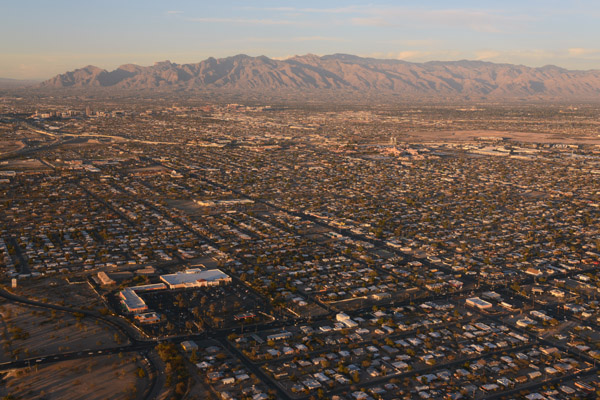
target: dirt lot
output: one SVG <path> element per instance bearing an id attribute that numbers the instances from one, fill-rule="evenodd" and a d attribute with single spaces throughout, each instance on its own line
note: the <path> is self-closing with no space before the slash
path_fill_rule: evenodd
<path id="1" fill-rule="evenodd" d="M 189 216 L 200 216 L 206 214 L 206 210 L 202 207 L 195 203 L 191 200 L 187 200 L 167 199 L 167 203 L 169 207 L 174 208 L 181 211 L 185 213 Z"/>
<path id="2" fill-rule="evenodd" d="M 40 278 L 42 279 L 26 280 L 19 281 L 19 287 L 10 291 L 18 295 L 41 301 L 77 308 L 99 310 L 105 306 L 94 290 L 85 282 L 83 283 L 69 284 L 66 279 L 52 278 Z"/>
<path id="3" fill-rule="evenodd" d="M 91 318 L 79 319 L 71 314 L 5 303 L 0 306 L 0 335 L 2 339 L 2 347 L 0 351 L 0 362 L 58 353 L 62 351 L 75 351 L 87 349 L 97 349 L 117 346 L 118 342 L 125 343 L 127 339 L 109 327 Z"/>
<path id="4" fill-rule="evenodd" d="M 465 131 L 437 131 L 433 132 L 421 131 L 414 131 L 408 132 L 401 136 L 401 140 L 407 142 L 433 142 L 437 143 L 444 142 L 457 142 L 474 141 L 478 138 L 483 137 L 494 137 L 503 138 L 518 142 L 547 143 L 582 144 L 586 144 L 595 145 L 600 144 L 600 137 L 582 136 L 570 137 L 548 133 L 514 132 L 515 131 L 489 131 L 485 130 Z"/>
<path id="5" fill-rule="evenodd" d="M 119 399 L 140 399 L 145 387 L 149 384 L 148 376 L 140 378 L 137 373 L 138 369 L 142 364 L 138 355 L 130 354 L 102 356 L 86 359 L 65 361 L 53 364 L 48 364 L 28 369 L 21 369 L 9 371 L 4 374 L 4 384 L 0 384 L 0 397 L 10 394 L 18 399 L 42 399 L 46 400 L 65 399 L 73 400 L 77 399 L 94 400 Z"/>
<path id="6" fill-rule="evenodd" d="M 153 167 L 149 167 L 139 168 L 130 169 L 126 172 L 133 174 L 141 174 L 152 175 L 165 174 L 169 172 L 169 170 L 164 167 L 160 166 L 151 166 Z"/>
<path id="7" fill-rule="evenodd" d="M 49 170 L 48 166 L 44 164 L 39 160 L 35 159 L 18 159 L 16 160 L 9 160 L 6 165 L 2 165 L 3 169 L 6 169 L 20 171 L 43 170 Z"/>
<path id="8" fill-rule="evenodd" d="M 11 152 L 20 150 L 25 147 L 24 143 L 21 141 L 0 141 L 0 154 L 3 154 Z"/>

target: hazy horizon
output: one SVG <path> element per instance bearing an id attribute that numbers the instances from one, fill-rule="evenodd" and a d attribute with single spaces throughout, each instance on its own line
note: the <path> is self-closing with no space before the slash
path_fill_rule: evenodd
<path id="1" fill-rule="evenodd" d="M 4 6 L 0 34 L 14 39 L 0 43 L 0 77 L 18 79 L 44 79 L 91 64 L 110 70 L 124 64 L 152 65 L 156 61 L 168 59 L 178 64 L 195 63 L 210 57 L 220 58 L 238 54 L 259 55 L 280 59 L 310 53 L 321 55 L 339 53 L 386 59 L 401 59 L 409 62 L 475 60 L 540 67 L 548 64 L 578 70 L 598 69 L 600 65 L 600 48 L 597 44 L 600 30 L 596 22 L 600 14 L 600 5 L 587 0 L 570 3 L 551 1 L 505 2 L 499 5 L 494 2 L 464 0 L 448 5 L 439 0 L 417 5 L 398 5 L 391 1 L 382 1 L 368 5 L 357 2 L 331 1 L 326 3 L 313 1 L 282 3 L 264 0 L 249 5 L 243 2 L 222 2 L 216 3 L 183 1 L 164 3 L 156 1 L 106 2 L 92 4 L 64 0 L 51 3 L 36 1 L 13 2 Z"/>

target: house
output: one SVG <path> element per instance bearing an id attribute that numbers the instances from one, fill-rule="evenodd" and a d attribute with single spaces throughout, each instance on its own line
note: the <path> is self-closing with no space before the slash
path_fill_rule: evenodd
<path id="1" fill-rule="evenodd" d="M 222 384 L 225 385 L 231 385 L 235 383 L 235 378 L 233 377 L 229 377 L 221 380 Z"/>
<path id="2" fill-rule="evenodd" d="M 195 342 L 191 341 L 184 341 L 180 343 L 184 351 L 189 352 L 191 352 L 198 349 L 198 345 Z"/>
<path id="3" fill-rule="evenodd" d="M 505 387 L 509 387 L 512 386 L 513 382 L 510 380 L 504 377 L 497 379 L 497 383 Z"/>
<path id="4" fill-rule="evenodd" d="M 530 380 L 536 379 L 542 376 L 542 373 L 538 371 L 533 371 L 529 373 L 528 372 L 528 376 Z"/>
<path id="5" fill-rule="evenodd" d="M 320 384 L 317 380 L 310 378 L 303 381 L 301 382 L 310 390 L 314 390 L 319 388 L 322 387 L 321 382 Z"/>
<path id="6" fill-rule="evenodd" d="M 489 392 L 494 391 L 498 389 L 499 389 L 499 385 L 495 384 L 486 384 L 481 386 L 481 390 L 486 391 L 484 392 Z"/>

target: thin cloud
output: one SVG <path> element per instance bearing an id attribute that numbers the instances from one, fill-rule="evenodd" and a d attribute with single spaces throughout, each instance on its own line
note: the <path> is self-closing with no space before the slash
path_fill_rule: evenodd
<path id="1" fill-rule="evenodd" d="M 420 51 L 409 50 L 407 51 L 403 51 L 396 54 L 395 58 L 401 60 L 405 59 L 409 59 L 422 58 L 430 55 L 432 53 Z"/>
<path id="2" fill-rule="evenodd" d="M 251 7 L 244 7 L 244 9 L 261 10 L 266 12 L 302 14 L 329 14 L 348 15 L 344 22 L 358 26 L 388 27 L 413 25 L 426 26 L 447 26 L 459 28 L 467 28 L 478 32 L 491 33 L 497 33 L 511 31 L 517 28 L 525 28 L 527 23 L 535 19 L 528 15 L 512 15 L 496 10 L 462 9 L 458 8 L 454 9 L 433 10 L 426 8 L 395 6 L 381 6 L 371 5 L 369 6 L 353 6 L 332 8 L 269 7 L 265 8 Z"/>
<path id="3" fill-rule="evenodd" d="M 524 26 L 528 22 L 532 20 L 530 16 L 516 15 L 506 15 L 490 10 L 449 9 L 445 10 L 433 10 L 396 7 L 365 9 L 363 15 L 353 17 L 349 20 L 353 25 L 383 27 L 388 27 L 413 25 L 428 26 L 442 26 L 459 28 L 465 27 L 478 32 L 495 33 Z"/>
<path id="4" fill-rule="evenodd" d="M 395 25 L 390 20 L 383 17 L 357 17 L 355 18 L 351 18 L 350 20 L 353 25 L 362 26 L 385 27 Z"/>
<path id="5" fill-rule="evenodd" d="M 600 55 L 600 50 L 598 49 L 582 48 L 569 48 L 567 53 L 571 56 L 585 56 L 596 55 Z"/>
<path id="6" fill-rule="evenodd" d="M 460 55 L 460 53 L 455 51 L 430 51 L 408 50 L 397 52 L 378 52 L 365 55 L 363 56 L 380 59 L 403 60 L 410 60 L 414 62 L 417 61 L 422 62 L 434 60 L 450 60 L 457 59 Z"/>
<path id="7" fill-rule="evenodd" d="M 171 10 L 166 12 L 167 14 L 171 15 L 184 14 L 182 13 L 184 12 L 180 11 Z"/>
<path id="8" fill-rule="evenodd" d="M 316 14 L 320 13 L 327 14 L 344 14 L 360 12 L 364 10 L 370 8 L 365 6 L 347 6 L 349 7 L 329 8 L 309 8 L 287 7 L 242 7 L 242 9 L 249 10 L 256 10 L 269 11 L 289 13 L 295 13 Z"/>
<path id="9" fill-rule="evenodd" d="M 204 18 L 185 18 L 186 21 L 193 22 L 215 23 L 232 24 L 260 25 L 297 25 L 298 22 L 288 20 L 270 19 L 257 19 L 235 18 L 221 18 L 208 17 Z"/>
<path id="10" fill-rule="evenodd" d="M 437 27 L 466 28 L 473 31 L 487 33 L 513 32 L 526 29 L 528 23 L 536 19 L 528 15 L 512 15 L 496 10 L 462 9 L 458 8 L 437 10 L 425 8 L 397 6 L 382 6 L 371 5 L 367 6 L 352 6 L 332 8 L 308 8 L 283 6 L 279 7 L 239 7 L 238 10 L 261 11 L 270 18 L 256 19 L 239 17 L 221 18 L 214 17 L 192 18 L 186 19 L 195 22 L 264 25 L 311 25 L 315 26 L 348 25 L 374 27 Z M 323 14 L 321 18 L 313 18 L 313 15 Z M 332 14 L 336 15 L 335 21 L 330 18 Z"/>
<path id="11" fill-rule="evenodd" d="M 501 53 L 497 51 L 483 50 L 485 51 L 479 51 L 475 53 L 475 59 L 478 60 L 490 60 L 495 59 L 501 56 Z"/>
<path id="12" fill-rule="evenodd" d="M 316 42 L 348 42 L 351 40 L 347 39 L 338 37 L 318 36 L 300 36 L 298 37 L 244 37 L 235 39 L 235 43 L 287 43 Z"/>

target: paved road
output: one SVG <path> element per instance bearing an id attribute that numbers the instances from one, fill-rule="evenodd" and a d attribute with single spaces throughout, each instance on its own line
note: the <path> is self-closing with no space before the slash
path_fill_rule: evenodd
<path id="1" fill-rule="evenodd" d="M 270 377 L 266 375 L 264 371 L 257 365 L 248 360 L 246 356 L 239 350 L 234 346 L 225 338 L 220 338 L 219 341 L 223 347 L 227 348 L 229 352 L 235 355 L 244 364 L 246 368 L 259 378 L 264 382 L 268 384 L 270 382 L 270 387 L 276 390 L 279 399 L 288 400 L 292 400 L 290 396 L 276 383 L 272 381 Z"/>
<path id="2" fill-rule="evenodd" d="M 146 350 L 154 347 L 156 342 L 149 342 L 147 343 L 140 343 L 123 346 L 100 349 L 89 349 L 70 352 L 66 352 L 55 354 L 29 358 L 25 359 L 2 363 L 0 365 L 0 370 L 7 370 L 17 368 L 22 368 L 32 366 L 52 363 L 69 360 L 87 358 L 122 353 Z"/>

